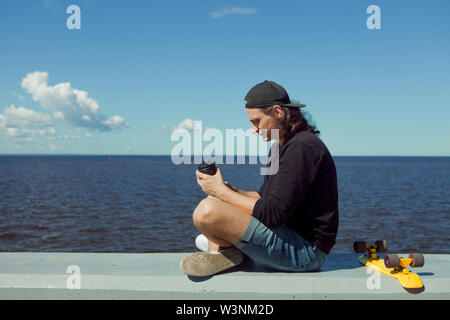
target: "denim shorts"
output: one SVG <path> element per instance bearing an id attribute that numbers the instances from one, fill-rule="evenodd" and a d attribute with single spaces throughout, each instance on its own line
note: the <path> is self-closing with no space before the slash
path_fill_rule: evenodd
<path id="1" fill-rule="evenodd" d="M 250 258 L 262 264 L 281 271 L 301 272 L 316 271 L 321 267 L 325 260 L 327 255 L 320 250 L 291 229 L 285 225 L 274 228 L 268 228 L 253 216 L 244 234 L 240 240 L 235 246 Z"/>

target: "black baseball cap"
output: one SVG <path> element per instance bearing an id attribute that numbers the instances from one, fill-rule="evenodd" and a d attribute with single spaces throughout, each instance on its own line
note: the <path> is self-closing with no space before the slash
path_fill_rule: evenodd
<path id="1" fill-rule="evenodd" d="M 307 106 L 304 104 L 297 104 L 291 103 L 290 99 L 286 91 L 283 87 L 276 83 L 272 81 L 265 80 L 265 81 L 254 86 L 247 94 L 245 98 L 246 108 L 264 108 L 276 105 L 295 108 L 301 108 Z"/>

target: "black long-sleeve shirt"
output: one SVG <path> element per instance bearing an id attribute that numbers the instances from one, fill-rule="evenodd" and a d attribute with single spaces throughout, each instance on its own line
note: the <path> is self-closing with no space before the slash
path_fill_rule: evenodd
<path id="1" fill-rule="evenodd" d="M 273 175 L 266 175 L 262 186 L 259 192 L 261 196 L 255 204 L 252 215 L 268 227 L 277 227 L 285 224 L 322 251 L 328 254 L 335 243 L 338 226 L 338 194 L 336 169 L 333 159 L 324 143 L 313 133 L 304 131 L 296 133 L 286 144 L 279 146 L 279 168 L 277 173 Z"/>

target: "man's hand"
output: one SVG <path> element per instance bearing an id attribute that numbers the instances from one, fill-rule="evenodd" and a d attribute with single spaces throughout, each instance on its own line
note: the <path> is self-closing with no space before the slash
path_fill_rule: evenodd
<path id="1" fill-rule="evenodd" d="M 226 202 L 240 209 L 247 214 L 251 215 L 256 202 L 260 197 L 259 193 L 255 191 L 244 191 L 239 189 L 235 187 L 229 188 L 226 184 L 230 186 L 228 182 L 225 183 L 223 179 L 219 168 L 218 167 L 215 175 L 209 175 L 196 171 L 197 182 L 204 192 L 209 195 Z M 236 188 L 236 192 L 232 192 L 231 188 Z"/>
<path id="2" fill-rule="evenodd" d="M 209 195 L 220 199 L 220 198 L 228 189 L 224 182 L 219 168 L 218 167 L 215 175 L 210 175 L 202 173 L 197 170 L 196 173 L 197 178 L 197 182 L 204 192 Z"/>

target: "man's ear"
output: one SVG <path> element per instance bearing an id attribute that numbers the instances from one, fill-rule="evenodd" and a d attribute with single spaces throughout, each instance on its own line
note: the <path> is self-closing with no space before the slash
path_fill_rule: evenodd
<path id="1" fill-rule="evenodd" d="M 278 119 L 281 119 L 283 116 L 283 112 L 282 108 L 278 105 L 274 105 L 272 109 L 272 110 L 274 113 L 274 117 Z"/>

